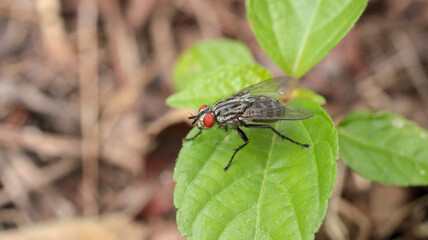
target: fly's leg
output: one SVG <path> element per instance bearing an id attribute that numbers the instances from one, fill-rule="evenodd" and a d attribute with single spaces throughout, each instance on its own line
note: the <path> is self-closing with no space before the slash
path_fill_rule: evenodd
<path id="1" fill-rule="evenodd" d="M 230 166 L 233 159 L 237 152 L 246 146 L 249 142 L 249 141 L 246 135 L 240 128 L 236 128 L 237 131 L 239 135 L 245 142 L 244 144 L 235 149 L 235 151 L 227 165 L 224 169 L 225 172 Z"/>
<path id="2" fill-rule="evenodd" d="M 183 138 L 184 141 L 190 141 L 194 140 L 197 136 L 201 134 L 202 130 L 202 128 L 199 128 L 199 132 L 194 136 L 190 138 Z"/>
<path id="3" fill-rule="evenodd" d="M 296 141 L 283 135 L 272 127 L 268 125 L 262 124 L 247 124 L 243 123 L 243 126 L 249 128 L 256 128 L 271 129 L 272 131 L 283 139 L 285 139 L 291 142 L 304 147 L 308 148 L 311 146 L 308 144 L 303 144 Z"/>

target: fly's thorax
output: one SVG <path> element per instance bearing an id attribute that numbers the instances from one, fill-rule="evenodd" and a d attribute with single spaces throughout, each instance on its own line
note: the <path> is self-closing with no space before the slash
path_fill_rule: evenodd
<path id="1" fill-rule="evenodd" d="M 217 121 L 220 124 L 227 124 L 235 122 L 240 115 L 245 112 L 246 109 L 252 104 L 253 100 L 254 99 L 248 98 L 251 96 L 242 96 L 240 97 L 232 98 L 228 98 L 217 103 L 212 107 L 212 111 L 216 117 Z"/>

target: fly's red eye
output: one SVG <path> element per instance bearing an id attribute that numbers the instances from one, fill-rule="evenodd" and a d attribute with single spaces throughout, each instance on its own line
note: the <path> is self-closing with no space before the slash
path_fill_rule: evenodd
<path id="1" fill-rule="evenodd" d="M 207 105 L 203 105 L 199 108 L 199 112 L 201 112 L 201 110 L 207 107 Z"/>
<path id="2" fill-rule="evenodd" d="M 209 114 L 206 114 L 203 120 L 204 125 L 206 126 L 204 127 L 211 128 L 214 124 L 214 118 L 212 114 L 211 113 L 207 113 Z"/>

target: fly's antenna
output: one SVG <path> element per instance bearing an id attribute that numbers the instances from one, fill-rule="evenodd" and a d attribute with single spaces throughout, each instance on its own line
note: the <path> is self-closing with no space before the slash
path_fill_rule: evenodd
<path id="1" fill-rule="evenodd" d="M 195 116 L 189 111 L 187 111 L 188 114 L 192 116 Z"/>
<path id="2" fill-rule="evenodd" d="M 197 122 L 199 118 L 199 113 L 198 115 L 194 115 L 190 114 L 192 115 L 187 118 L 190 119 L 194 119 L 192 123 L 192 125 L 196 123 Z"/>
<path id="3" fill-rule="evenodd" d="M 187 113 L 192 116 L 187 117 L 189 118 L 187 119 L 194 119 L 198 117 L 198 115 L 194 115 L 190 112 Z"/>

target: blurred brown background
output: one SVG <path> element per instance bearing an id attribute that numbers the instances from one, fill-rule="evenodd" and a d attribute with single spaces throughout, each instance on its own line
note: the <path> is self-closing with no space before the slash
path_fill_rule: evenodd
<path id="1" fill-rule="evenodd" d="M 259 47 L 246 21 L 244 0 L 40 0 L 0 0 L 0 219 L 1 239 L 182 239 L 176 228 L 173 201 L 173 169 L 182 139 L 190 129 L 187 111 L 170 109 L 164 105 L 165 98 L 174 92 L 170 69 L 179 53 L 195 42 L 205 39 L 224 37 L 240 40 L 249 46 L 258 61 L 277 75 L 284 75 L 268 58 Z M 428 2 L 423 0 L 371 0 L 367 9 L 352 31 L 343 39 L 336 48 L 302 79 L 302 85 L 325 96 L 328 103 L 324 106 L 337 124 L 350 111 L 358 109 L 392 110 L 428 128 Z M 404 188 L 378 185 L 353 174 L 340 160 L 336 187 L 326 219 L 315 239 L 428 239 L 428 188 Z"/>

